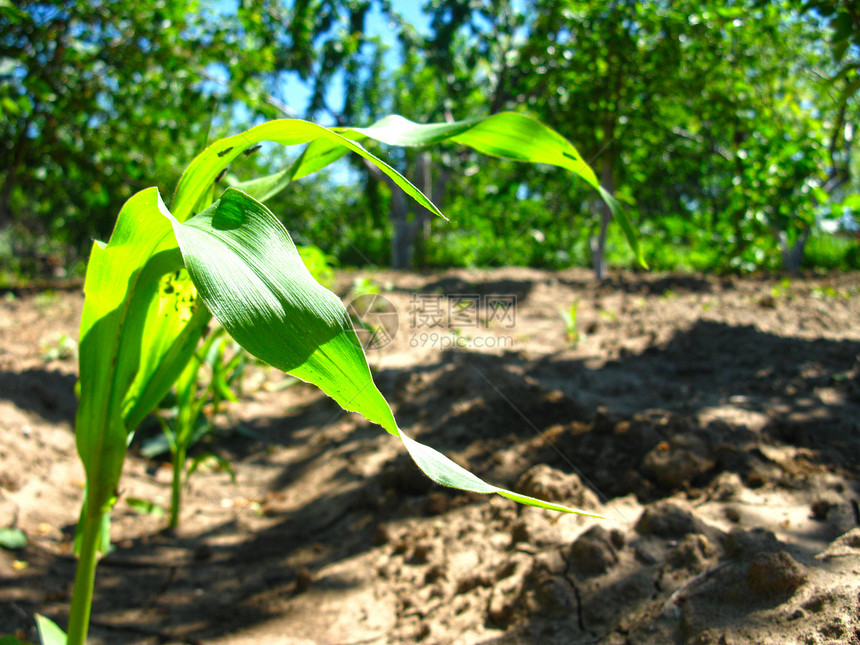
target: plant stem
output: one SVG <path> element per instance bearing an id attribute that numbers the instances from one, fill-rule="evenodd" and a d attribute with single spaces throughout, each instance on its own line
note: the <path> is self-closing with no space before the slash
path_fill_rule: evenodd
<path id="1" fill-rule="evenodd" d="M 102 504 L 93 504 L 91 499 L 87 499 L 87 510 L 83 518 L 81 551 L 78 558 L 70 608 L 67 645 L 85 645 L 89 626 L 99 545 L 104 516 L 109 510 L 104 510 Z"/>
<path id="2" fill-rule="evenodd" d="M 187 449 L 184 445 L 178 445 L 173 455 L 173 472 L 170 513 L 169 528 L 174 531 L 178 525 L 179 514 L 181 502 L 181 496 Z"/>

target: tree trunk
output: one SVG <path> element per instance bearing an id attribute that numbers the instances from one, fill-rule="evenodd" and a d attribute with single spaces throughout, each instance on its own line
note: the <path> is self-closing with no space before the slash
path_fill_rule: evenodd
<path id="1" fill-rule="evenodd" d="M 414 229 L 408 219 L 408 207 L 406 194 L 396 185 L 391 191 L 390 214 L 393 230 L 391 244 L 391 264 L 393 269 L 406 269 L 410 268 L 412 261 Z"/>
<path id="2" fill-rule="evenodd" d="M 605 247 L 607 231 L 609 224 L 612 220 L 612 214 L 607 203 L 600 199 L 598 208 L 601 214 L 600 231 L 596 240 L 593 236 L 589 239 L 595 278 L 601 281 L 605 279 L 607 270 L 605 256 Z M 614 182 L 612 170 L 612 154 L 611 148 L 606 151 L 601 173 L 601 185 L 610 193 L 614 193 Z"/>
<path id="3" fill-rule="evenodd" d="M 25 119 L 21 125 L 20 125 L 7 170 L 0 193 L 0 231 L 11 224 L 13 219 L 10 207 L 10 202 L 12 191 L 16 182 L 18 169 L 21 162 L 23 151 L 26 144 L 26 134 L 30 124 L 30 119 Z"/>
<path id="4" fill-rule="evenodd" d="M 419 156 L 416 166 L 416 186 L 441 210 L 449 180 L 453 174 L 450 165 L 443 157 L 443 162 L 438 166 L 439 170 L 434 182 L 432 178 L 432 172 L 431 159 L 429 153 L 423 153 Z M 435 215 L 430 211 L 412 202 L 416 209 L 414 224 L 415 229 L 414 240 L 414 258 L 417 265 L 422 268 L 426 267 L 427 257 L 427 246 L 429 242 L 431 233 L 431 224 Z"/>
<path id="5" fill-rule="evenodd" d="M 811 227 L 806 226 L 793 245 L 789 246 L 787 237 L 783 232 L 780 236 L 780 244 L 783 261 L 783 266 L 785 270 L 791 273 L 798 273 L 803 260 L 805 247 L 811 233 Z"/>
<path id="6" fill-rule="evenodd" d="M 411 204 L 414 210 L 414 216 L 412 224 L 413 233 L 412 238 L 413 245 L 412 256 L 415 260 L 417 265 L 423 267 L 426 261 L 426 246 L 430 233 L 430 223 L 432 214 L 427 210 L 413 202 Z M 415 168 L 414 183 L 418 189 L 435 203 L 433 192 L 430 155 L 426 152 L 421 152 L 417 155 Z"/>
<path id="7" fill-rule="evenodd" d="M 433 217 L 433 213 L 414 202 L 386 175 L 364 159 L 364 164 L 373 179 L 386 183 L 391 191 L 389 215 L 392 225 L 391 254 L 391 266 L 395 269 L 410 269 L 416 257 L 422 263 L 424 259 L 424 247 L 430 235 L 430 224 Z M 417 157 L 413 184 L 438 207 L 442 203 L 447 183 L 453 173 L 447 166 L 441 170 L 434 184 L 432 180 L 430 153 L 422 152 Z"/>
<path id="8" fill-rule="evenodd" d="M 389 177 L 383 173 L 374 165 L 365 159 L 361 159 L 372 180 L 383 182 L 388 186 L 391 192 L 389 211 L 389 217 L 392 227 L 391 250 L 391 266 L 395 269 L 405 269 L 410 267 L 412 260 L 413 238 L 414 232 L 408 218 L 409 210 L 407 197 L 401 188 Z"/>

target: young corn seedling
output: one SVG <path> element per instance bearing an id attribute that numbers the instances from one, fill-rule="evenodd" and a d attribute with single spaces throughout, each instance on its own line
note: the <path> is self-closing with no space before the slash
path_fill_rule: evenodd
<path id="1" fill-rule="evenodd" d="M 188 463 L 188 449 L 214 431 L 215 418 L 220 412 L 224 401 L 239 401 L 230 387 L 240 375 L 245 357 L 242 352 L 237 352 L 228 359 L 225 355 L 227 338 L 220 328 L 208 336 L 185 367 L 175 384 L 176 401 L 172 409 L 172 419 L 168 420 L 163 412 L 156 414 L 171 455 L 172 472 L 171 497 L 168 529 L 175 530 L 178 526 L 182 489 L 203 460 L 213 458 L 234 477 L 233 469 L 227 461 L 209 452 L 201 453 Z M 209 370 L 208 382 L 203 376 L 204 368 Z"/>
<path id="2" fill-rule="evenodd" d="M 216 141 L 193 160 L 180 179 L 169 210 L 155 187 L 143 190 L 125 202 L 109 243 L 95 242 L 87 268 L 79 350 L 80 398 L 76 421 L 76 444 L 87 478 L 79 531 L 81 537 L 66 639 L 60 630 L 40 629 L 44 644 L 83 645 L 87 637 L 98 555 L 107 537 L 109 513 L 115 502 L 126 449 L 136 428 L 183 375 L 212 316 L 251 355 L 300 379 L 316 385 L 346 410 L 356 411 L 401 441 L 419 468 L 436 483 L 476 493 L 497 494 L 527 504 L 564 512 L 588 513 L 522 495 L 489 484 L 435 450 L 410 438 L 399 428 L 389 406 L 372 379 L 367 360 L 341 301 L 311 277 L 284 226 L 260 201 L 294 180 L 316 171 L 350 151 L 374 164 L 420 205 L 441 216 L 437 208 L 409 182 L 359 143 L 369 138 L 392 145 L 412 146 L 451 141 L 487 154 L 566 168 L 586 180 L 617 211 L 614 199 L 600 187 L 594 174 L 571 143 L 543 124 L 522 115 L 507 113 L 481 119 L 443 124 L 418 125 L 400 117 L 389 117 L 367 128 L 328 129 L 306 121 L 282 120 L 265 123 L 238 135 Z M 299 159 L 283 172 L 226 191 L 215 200 L 215 181 L 231 161 L 265 140 L 287 145 L 308 144 Z M 639 256 L 630 223 L 618 212 L 621 225 Z"/>
<path id="3" fill-rule="evenodd" d="M 580 335 L 578 329 L 577 319 L 578 309 L 580 301 L 575 299 L 567 310 L 561 308 L 559 311 L 566 328 L 566 337 L 569 344 L 573 347 L 580 341 Z"/>

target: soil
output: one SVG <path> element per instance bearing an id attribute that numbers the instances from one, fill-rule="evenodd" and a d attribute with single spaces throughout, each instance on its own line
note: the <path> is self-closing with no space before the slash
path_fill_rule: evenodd
<path id="1" fill-rule="evenodd" d="M 91 631 L 93 644 L 172 643 L 307 645 L 677 643 L 860 643 L 860 274 L 757 279 L 624 273 L 597 284 L 584 269 L 557 273 L 511 268 L 426 275 L 386 272 L 339 274 L 336 292 L 347 294 L 356 277 L 366 277 L 382 289 L 356 306 L 371 324 L 389 325 L 367 351 L 375 377 L 404 430 L 439 449 L 491 482 L 602 514 L 607 519 L 559 514 L 437 487 L 420 475 L 396 440 L 308 386 L 256 367 L 215 438 L 196 446 L 230 460 L 236 476 L 214 467 L 197 471 L 187 486 L 179 531 L 165 533 L 166 517 L 134 509 L 134 498 L 165 505 L 170 495 L 170 466 L 140 454 L 141 439 L 158 430 L 145 426 L 130 447 L 112 526 L 113 549 L 99 565 Z M 0 302 L 0 527 L 22 528 L 30 543 L 21 550 L 0 550 L 0 631 L 35 640 L 33 615 L 41 612 L 65 626 L 73 572 L 72 541 L 84 480 L 74 449 L 75 373 L 74 347 L 83 296 L 71 291 L 12 295 Z M 570 338 L 563 316 L 575 302 L 577 339 Z"/>

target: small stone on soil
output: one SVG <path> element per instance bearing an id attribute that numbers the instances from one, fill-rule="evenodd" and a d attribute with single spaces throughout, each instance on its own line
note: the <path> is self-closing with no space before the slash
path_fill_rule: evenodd
<path id="1" fill-rule="evenodd" d="M 771 531 L 761 528 L 755 528 L 748 531 L 738 528 L 733 528 L 725 540 L 725 548 L 728 555 L 733 558 L 740 559 L 756 553 L 763 552 L 777 551 L 782 544 Z"/>
<path id="2" fill-rule="evenodd" d="M 692 534 L 688 534 L 670 551 L 667 558 L 667 562 L 673 567 L 679 569 L 685 569 L 691 572 L 698 573 L 705 570 L 709 558 L 713 553 L 713 549 L 706 536 L 700 534 L 696 535 Z"/>
<path id="3" fill-rule="evenodd" d="M 830 512 L 834 506 L 834 504 L 826 500 L 820 499 L 811 504 L 811 513 L 814 520 L 822 522 L 826 520 Z"/>
<path id="4" fill-rule="evenodd" d="M 615 547 L 612 542 L 610 534 L 602 526 L 594 526 L 575 540 L 571 547 L 570 555 L 578 571 L 584 574 L 599 574 L 604 573 L 617 563 L 618 559 Z"/>
<path id="5" fill-rule="evenodd" d="M 750 564 L 747 579 L 747 584 L 751 590 L 760 595 L 767 596 L 778 596 L 792 594 L 807 578 L 807 574 L 803 566 L 797 562 L 785 551 L 760 553 L 753 558 Z"/>
<path id="6" fill-rule="evenodd" d="M 679 538 L 688 533 L 700 532 L 703 528 L 702 522 L 695 517 L 692 509 L 686 504 L 676 501 L 667 500 L 656 503 L 645 509 L 635 525 L 635 529 L 642 535 L 653 535 L 664 538 Z"/>
<path id="7" fill-rule="evenodd" d="M 523 494 L 553 502 L 558 502 L 582 508 L 595 508 L 600 505 L 599 500 L 594 492 L 585 486 L 576 474 L 568 474 L 544 464 L 539 464 L 527 470 L 517 482 L 516 489 Z"/>

